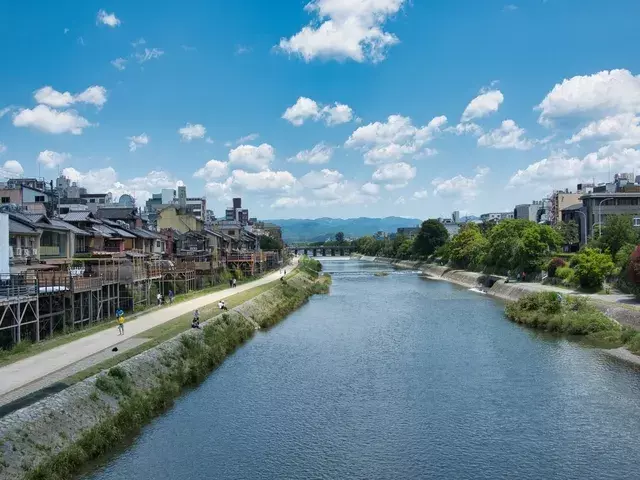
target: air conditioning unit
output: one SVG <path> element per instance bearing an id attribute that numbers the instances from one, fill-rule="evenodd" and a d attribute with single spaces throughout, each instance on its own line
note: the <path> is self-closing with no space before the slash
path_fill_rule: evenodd
<path id="1" fill-rule="evenodd" d="M 9 258 L 13 258 L 14 256 L 14 247 L 10 247 L 9 250 Z"/>
<path id="2" fill-rule="evenodd" d="M 31 252 L 32 256 L 37 257 L 38 253 L 38 249 L 37 248 L 33 248 Z"/>
<path id="3" fill-rule="evenodd" d="M 31 255 L 31 249 L 27 248 L 23 248 L 22 251 L 23 256 L 26 257 L 30 257 Z"/>
<path id="4" fill-rule="evenodd" d="M 23 249 L 20 247 L 16 247 L 15 250 L 15 256 L 18 257 L 22 257 L 23 255 Z"/>

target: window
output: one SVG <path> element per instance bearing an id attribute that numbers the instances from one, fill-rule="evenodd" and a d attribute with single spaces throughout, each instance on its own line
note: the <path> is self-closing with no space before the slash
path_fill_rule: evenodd
<path id="1" fill-rule="evenodd" d="M 157 240 L 159 241 L 156 241 L 156 246 L 157 248 L 161 248 L 161 241 Z"/>
<path id="2" fill-rule="evenodd" d="M 104 198 L 100 198 L 102 199 L 99 199 L 99 203 L 102 204 L 104 204 Z"/>
<path id="3" fill-rule="evenodd" d="M 640 217 L 634 217 L 633 220 L 633 226 L 636 227 L 640 227 Z"/>
<path id="4" fill-rule="evenodd" d="M 94 198 L 90 198 L 92 199 L 89 199 L 89 203 L 95 203 L 95 199 Z"/>
<path id="5" fill-rule="evenodd" d="M 35 198 L 35 202 L 44 202 L 45 200 L 45 196 L 43 195 L 36 195 Z"/>
<path id="6" fill-rule="evenodd" d="M 235 230 L 229 230 L 228 233 L 228 235 L 233 236 L 235 235 Z"/>
<path id="7" fill-rule="evenodd" d="M 1 197 L 1 203 L 4 204 L 10 203 L 10 197 Z"/>

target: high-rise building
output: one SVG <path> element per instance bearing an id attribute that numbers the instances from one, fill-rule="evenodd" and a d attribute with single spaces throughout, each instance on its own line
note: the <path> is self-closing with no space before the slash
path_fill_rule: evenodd
<path id="1" fill-rule="evenodd" d="M 178 195 L 177 195 L 179 207 L 184 209 L 187 205 L 187 201 L 186 186 L 182 185 L 183 186 L 178 186 L 177 191 Z"/>

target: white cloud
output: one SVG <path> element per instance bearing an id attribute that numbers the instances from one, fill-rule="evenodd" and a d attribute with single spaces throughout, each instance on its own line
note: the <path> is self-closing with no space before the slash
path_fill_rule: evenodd
<path id="1" fill-rule="evenodd" d="M 630 113 L 626 113 L 604 118 L 590 123 L 569 139 L 565 143 L 570 144 L 593 138 L 598 139 L 611 140 L 615 145 L 634 146 L 640 144 L 640 117 Z"/>
<path id="2" fill-rule="evenodd" d="M 439 116 L 432 119 L 426 126 L 418 128 L 413 125 L 410 118 L 399 115 L 390 115 L 385 123 L 376 122 L 357 128 L 345 143 L 345 147 L 359 148 L 363 151 L 366 164 L 378 164 L 401 159 L 404 155 L 419 154 L 421 150 L 439 134 L 447 121 L 446 116 Z M 437 153 L 432 150 L 426 154 Z"/>
<path id="3" fill-rule="evenodd" d="M 428 197 L 428 192 L 425 188 L 424 190 L 421 190 L 414 192 L 413 197 L 415 199 L 424 199 Z"/>
<path id="4" fill-rule="evenodd" d="M 247 142 L 251 142 L 258 139 L 260 134 L 256 133 L 252 133 L 245 136 L 238 138 L 235 142 L 237 145 L 242 144 Z"/>
<path id="5" fill-rule="evenodd" d="M 503 10 L 507 12 L 512 12 L 517 10 L 518 8 L 516 5 L 512 4 L 506 4 Z M 546 0 L 542 0 L 544 1 Z"/>
<path id="6" fill-rule="evenodd" d="M 288 161 L 292 162 L 312 164 L 321 164 L 328 163 L 332 157 L 334 152 L 334 148 L 321 142 L 313 147 L 311 150 L 304 150 L 297 153 L 295 157 L 289 158 Z"/>
<path id="7" fill-rule="evenodd" d="M 372 178 L 373 181 L 379 183 L 386 183 L 394 186 L 387 189 L 402 188 L 411 180 L 416 176 L 416 168 L 404 162 L 386 164 L 381 166 L 373 173 Z"/>
<path id="8" fill-rule="evenodd" d="M 139 46 L 144 45 L 146 44 L 146 40 L 142 37 L 138 39 L 133 41 L 131 44 L 133 48 L 137 48 Z"/>
<path id="9" fill-rule="evenodd" d="M 135 56 L 139 63 L 141 64 L 153 59 L 156 59 L 162 56 L 165 52 L 158 48 L 144 48 L 144 51 L 142 52 L 135 53 Z"/>
<path id="10" fill-rule="evenodd" d="M 64 28 L 63 33 L 66 35 L 70 30 L 69 28 Z"/>
<path id="11" fill-rule="evenodd" d="M 315 202 L 307 199 L 303 197 L 280 197 L 271 204 L 271 208 L 283 209 L 288 208 L 301 208 L 313 206 L 315 205 Z"/>
<path id="12" fill-rule="evenodd" d="M 199 139 L 204 138 L 206 133 L 206 129 L 203 125 L 199 124 L 195 124 L 187 123 L 186 126 L 179 129 L 178 132 L 181 136 L 183 141 L 189 142 L 194 139 Z"/>
<path id="13" fill-rule="evenodd" d="M 62 170 L 62 174 L 90 191 L 97 192 L 110 192 L 116 197 L 126 194 L 132 195 L 135 198 L 138 205 L 142 205 L 147 199 L 151 198 L 152 193 L 164 188 L 174 188 L 184 183 L 176 179 L 170 174 L 163 171 L 152 171 L 143 177 L 137 177 L 123 181 L 119 181 L 117 172 L 111 167 L 81 172 L 71 166 Z"/>
<path id="14" fill-rule="evenodd" d="M 299 55 L 308 62 L 316 58 L 343 60 L 351 59 L 357 62 L 378 62 L 383 60 L 389 47 L 400 42 L 395 35 L 383 31 L 383 27 L 389 17 L 397 13 L 405 3 L 405 0 L 313 0 L 304 7 L 306 11 L 318 17 L 291 38 L 281 38 L 278 48 L 286 53 Z"/>
<path id="15" fill-rule="evenodd" d="M 228 172 L 228 163 L 212 159 L 206 163 L 204 167 L 196 171 L 193 176 L 199 178 L 203 178 L 208 181 L 225 176 Z"/>
<path id="16" fill-rule="evenodd" d="M 310 171 L 299 179 L 302 185 L 308 188 L 313 189 L 322 188 L 339 181 L 343 178 L 343 175 L 337 170 L 324 169 L 320 171 Z"/>
<path id="17" fill-rule="evenodd" d="M 7 160 L 3 165 L 0 171 L 0 175 L 6 177 L 19 176 L 23 175 L 24 171 L 23 167 L 18 161 L 14 160 Z"/>
<path id="18" fill-rule="evenodd" d="M 209 182 L 205 185 L 205 189 L 208 194 L 218 200 L 223 201 L 230 200 L 232 196 L 232 189 L 231 185 L 232 181 L 231 177 L 223 182 Z"/>
<path id="19" fill-rule="evenodd" d="M 127 137 L 127 140 L 129 140 L 129 148 L 130 152 L 135 152 L 139 147 L 149 144 L 150 139 L 145 133 L 140 134 L 142 135 L 136 136 Z"/>
<path id="20" fill-rule="evenodd" d="M 295 184 L 296 180 L 290 172 L 286 171 L 272 171 L 268 170 L 255 173 L 251 173 L 241 170 L 234 170 L 231 177 L 232 187 L 238 187 L 244 190 L 251 191 L 260 191 L 279 190 L 286 191 L 292 188 Z"/>
<path id="21" fill-rule="evenodd" d="M 10 106 L 0 109 L 0 118 L 4 117 L 5 115 L 15 109 L 15 107 L 13 106 Z"/>
<path id="22" fill-rule="evenodd" d="M 640 170 L 640 151 L 632 148 L 618 148 L 611 146 L 606 146 L 581 158 L 569 155 L 566 151 L 555 152 L 546 158 L 534 163 L 523 169 L 517 171 L 508 182 L 508 187 L 519 187 L 535 185 L 542 185 L 549 188 L 565 188 L 570 185 L 586 180 L 590 181 L 594 179 L 607 180 L 610 171 L 625 171 Z"/>
<path id="23" fill-rule="evenodd" d="M 325 106 L 322 110 L 322 114 L 324 118 L 326 124 L 329 126 L 337 125 L 350 122 L 353 118 L 353 112 L 352 108 L 347 105 L 336 102 L 333 106 Z"/>
<path id="24" fill-rule="evenodd" d="M 488 147 L 496 149 L 505 149 L 528 150 L 534 147 L 533 142 L 524 138 L 525 130 L 521 128 L 512 120 L 509 119 L 502 122 L 500 127 L 482 135 L 477 142 L 479 146 Z"/>
<path id="25" fill-rule="evenodd" d="M 478 167 L 476 170 L 476 175 L 472 177 L 467 177 L 460 175 L 447 179 L 435 179 L 431 182 L 434 187 L 434 195 L 451 198 L 456 197 L 465 200 L 471 200 L 477 196 L 477 191 L 484 178 L 489 172 L 489 168 L 485 167 Z"/>
<path id="26" fill-rule="evenodd" d="M 406 204 L 406 201 L 404 197 L 403 196 L 399 196 L 394 202 L 395 205 L 402 205 Z"/>
<path id="27" fill-rule="evenodd" d="M 236 55 L 241 55 L 246 54 L 251 52 L 251 47 L 240 45 L 238 45 L 235 51 Z"/>
<path id="28" fill-rule="evenodd" d="M 336 102 L 333 106 L 323 106 L 317 102 L 307 97 L 299 97 L 294 105 L 286 109 L 282 116 L 282 118 L 288 121 L 295 126 L 299 126 L 303 125 L 305 121 L 310 120 L 316 121 L 323 120 L 328 127 L 350 122 L 353 118 L 353 109 L 347 105 Z"/>
<path id="29" fill-rule="evenodd" d="M 271 145 L 264 143 L 258 146 L 246 145 L 241 145 L 237 147 L 229 152 L 229 163 L 235 165 L 243 166 L 257 170 L 268 170 L 270 163 L 275 159 L 275 151 Z"/>
<path id="30" fill-rule="evenodd" d="M 209 144 L 213 144 L 214 142 L 213 138 L 207 137 L 205 138 L 205 142 Z"/>
<path id="31" fill-rule="evenodd" d="M 578 115 L 630 113 L 640 113 L 640 76 L 634 76 L 627 70 L 619 69 L 608 71 L 602 71 L 592 75 L 578 76 L 563 80 L 562 84 L 556 84 L 536 108 L 540 113 L 539 123 L 550 126 L 554 118 Z"/>
<path id="32" fill-rule="evenodd" d="M 115 16 L 115 13 L 108 13 L 104 10 L 100 9 L 97 15 L 97 22 L 108 26 L 113 28 L 120 25 L 121 21 Z"/>
<path id="33" fill-rule="evenodd" d="M 44 166 L 52 169 L 57 167 L 70 157 L 71 155 L 67 153 L 59 153 L 54 151 L 46 150 L 41 152 L 40 151 L 37 161 Z"/>
<path id="34" fill-rule="evenodd" d="M 380 187 L 379 185 L 374 183 L 369 182 L 362 185 L 361 189 L 363 193 L 369 195 L 374 195 L 372 196 L 378 195 L 380 191 Z"/>
<path id="35" fill-rule="evenodd" d="M 59 92 L 55 90 L 50 86 L 46 86 L 41 88 L 34 93 L 35 100 L 40 104 L 44 104 L 49 106 L 58 108 L 63 107 L 67 107 L 75 103 L 81 103 L 90 104 L 101 107 L 107 102 L 107 90 L 101 86 L 92 86 L 77 95 L 73 95 L 69 92 Z"/>
<path id="36" fill-rule="evenodd" d="M 325 206 L 330 205 L 359 205 L 373 203 L 378 200 L 376 194 L 364 191 L 363 188 L 352 182 L 346 181 L 339 181 L 327 185 L 318 189 L 312 190 L 313 196 L 319 199 L 320 203 Z"/>
<path id="37" fill-rule="evenodd" d="M 115 59 L 110 62 L 112 66 L 121 71 L 125 69 L 126 67 L 127 60 L 123 58 L 117 58 Z"/>
<path id="38" fill-rule="evenodd" d="M 469 134 L 475 136 L 481 136 L 484 132 L 482 128 L 478 125 L 474 123 L 460 123 L 455 126 L 453 126 L 446 129 L 446 131 L 454 134 L 459 136 Z"/>
<path id="39" fill-rule="evenodd" d="M 76 135 L 82 134 L 83 129 L 93 125 L 89 121 L 73 110 L 61 111 L 56 110 L 44 105 L 39 105 L 32 109 L 22 109 L 14 116 L 13 121 L 14 126 L 21 127 L 32 127 L 48 133 L 58 134 L 65 133 L 70 133 Z"/>
<path id="40" fill-rule="evenodd" d="M 504 99 L 503 94 L 498 90 L 491 90 L 483 92 L 472 100 L 465 109 L 462 115 L 461 122 L 467 122 L 477 118 L 481 118 L 491 114 L 497 112 Z"/>

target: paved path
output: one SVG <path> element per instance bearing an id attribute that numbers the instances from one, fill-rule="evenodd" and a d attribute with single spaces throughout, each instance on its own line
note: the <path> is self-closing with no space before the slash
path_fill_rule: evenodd
<path id="1" fill-rule="evenodd" d="M 223 290 L 165 307 L 150 313 L 138 316 L 135 320 L 125 323 L 125 335 L 118 337 L 115 322 L 113 328 L 99 332 L 21 360 L 0 368 L 0 397 L 12 391 L 20 388 L 104 350 L 117 345 L 152 328 L 224 298 L 279 279 L 282 275 L 277 271 L 260 279 L 240 285 L 235 288 Z"/>

